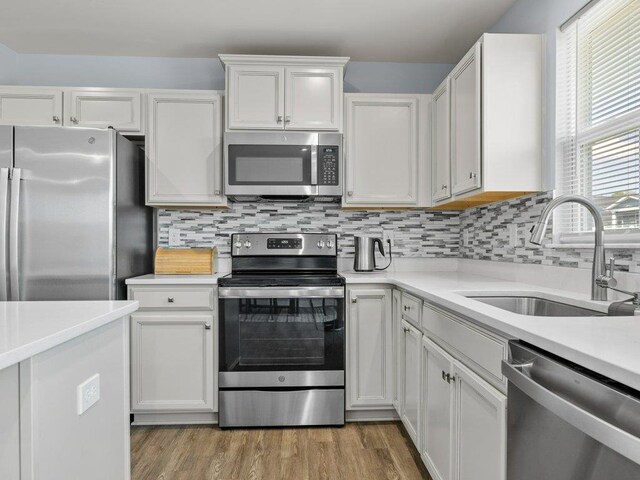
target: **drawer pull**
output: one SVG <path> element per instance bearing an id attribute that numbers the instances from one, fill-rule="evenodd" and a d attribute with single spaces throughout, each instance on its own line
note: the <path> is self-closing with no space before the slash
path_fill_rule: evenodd
<path id="1" fill-rule="evenodd" d="M 206 323 L 204 326 L 206 330 L 211 330 L 212 326 L 210 325 L 212 324 Z"/>
<path id="2" fill-rule="evenodd" d="M 169 302 L 167 303 L 174 303 L 174 297 L 168 297 L 167 301 Z"/>

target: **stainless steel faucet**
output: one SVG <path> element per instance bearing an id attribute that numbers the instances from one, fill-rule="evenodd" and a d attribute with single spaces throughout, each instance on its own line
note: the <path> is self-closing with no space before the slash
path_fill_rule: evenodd
<path id="1" fill-rule="evenodd" d="M 549 219 L 553 210 L 560 205 L 567 203 L 577 203 L 586 207 L 593 217 L 595 225 L 595 242 L 593 263 L 592 267 L 591 300 L 607 301 L 607 287 L 600 285 L 598 280 L 605 277 L 606 272 L 604 242 L 604 224 L 602 216 L 598 208 L 591 200 L 579 195 L 563 195 L 551 201 L 546 207 L 542 213 L 538 221 L 531 230 L 530 242 L 537 245 L 541 245 L 546 231 Z"/>

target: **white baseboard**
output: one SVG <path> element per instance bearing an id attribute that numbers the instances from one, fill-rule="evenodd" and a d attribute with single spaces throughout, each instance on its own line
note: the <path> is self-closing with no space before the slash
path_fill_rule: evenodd
<path id="1" fill-rule="evenodd" d="M 382 409 L 378 410 L 356 410 L 346 411 L 345 418 L 346 422 L 365 422 L 388 421 L 395 421 L 400 419 L 395 409 Z"/>
<path id="2" fill-rule="evenodd" d="M 218 423 L 218 413 L 198 412 L 196 413 L 135 413 L 131 425 L 136 426 L 150 426 L 173 425 L 209 425 Z"/>

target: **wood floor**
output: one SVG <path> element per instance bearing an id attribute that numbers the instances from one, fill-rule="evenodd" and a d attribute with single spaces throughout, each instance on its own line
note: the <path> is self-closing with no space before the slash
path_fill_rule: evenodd
<path id="1" fill-rule="evenodd" d="M 236 480 L 259 480 L 263 479 L 302 480 L 325 479 L 329 480 L 430 479 L 415 448 L 399 423 L 393 422 L 375 423 L 350 423 L 341 428 L 255 429 L 223 430 L 210 426 L 170 427 L 132 427 L 131 448 L 132 480 L 208 480 L 213 479 Z"/>

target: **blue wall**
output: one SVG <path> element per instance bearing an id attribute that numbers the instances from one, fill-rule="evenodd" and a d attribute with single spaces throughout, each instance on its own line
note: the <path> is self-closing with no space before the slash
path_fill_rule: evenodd
<path id="1" fill-rule="evenodd" d="M 584 6 L 589 0 L 518 0 L 489 31 L 499 33 L 538 33 L 545 34 L 546 46 L 546 81 L 545 124 L 545 161 L 543 173 L 544 177 L 544 185 L 548 191 L 553 189 L 555 184 L 555 161 L 556 147 L 555 143 L 556 87 L 556 41 L 559 26 Z"/>
<path id="2" fill-rule="evenodd" d="M 17 54 L 0 43 L 0 84 L 63 86 L 85 86 L 186 89 L 224 89 L 224 71 L 218 59 L 198 58 L 136 57 L 123 57 L 68 55 Z M 432 93 L 454 65 L 368 62 L 350 62 L 347 66 L 345 81 L 345 92 L 389 93 Z"/>

